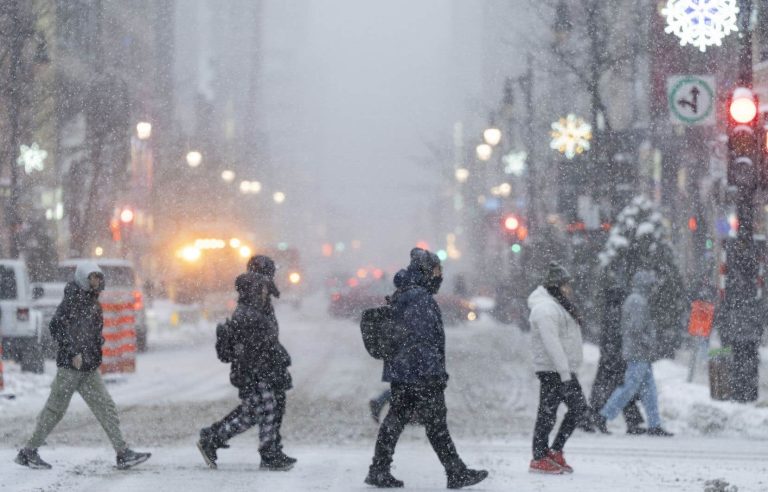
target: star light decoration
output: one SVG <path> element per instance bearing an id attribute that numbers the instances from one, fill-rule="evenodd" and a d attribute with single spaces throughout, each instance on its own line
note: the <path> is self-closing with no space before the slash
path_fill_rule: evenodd
<path id="1" fill-rule="evenodd" d="M 582 153 L 590 149 L 590 141 L 592 137 L 591 126 L 582 119 L 572 114 L 570 114 L 556 122 L 552 123 L 550 148 L 564 154 L 567 159 L 572 159 L 577 155 Z"/>
<path id="2" fill-rule="evenodd" d="M 505 169 L 504 170 L 506 174 L 511 174 L 520 177 L 525 170 L 526 166 L 527 152 L 523 151 L 518 151 L 516 152 L 511 152 L 504 156 L 502 159 L 505 165 Z"/>
<path id="3" fill-rule="evenodd" d="M 26 173 L 30 174 L 34 171 L 44 171 L 44 161 L 48 154 L 48 152 L 40 148 L 37 143 L 33 143 L 31 146 L 21 145 L 20 148 L 20 154 L 17 160 L 17 164 L 24 167 Z"/>
<path id="4" fill-rule="evenodd" d="M 667 26 L 665 28 L 665 32 L 673 34 L 679 38 L 682 46 L 689 44 L 698 48 L 701 52 L 705 52 L 708 46 L 720 46 L 723 38 L 732 32 L 738 31 L 737 20 L 739 9 L 737 5 L 737 0 L 668 0 L 661 14 L 666 17 Z"/>

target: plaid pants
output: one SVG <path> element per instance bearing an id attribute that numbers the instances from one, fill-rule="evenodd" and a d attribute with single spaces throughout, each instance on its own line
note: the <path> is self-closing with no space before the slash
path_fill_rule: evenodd
<path id="1" fill-rule="evenodd" d="M 260 382 L 254 391 L 245 398 L 241 400 L 241 404 L 221 420 L 211 425 L 210 429 L 219 443 L 225 443 L 233 437 L 244 432 L 258 424 L 260 428 L 259 436 L 260 440 L 259 451 L 268 451 L 275 445 L 277 430 L 275 424 L 276 401 L 273 391 L 266 385 Z"/>

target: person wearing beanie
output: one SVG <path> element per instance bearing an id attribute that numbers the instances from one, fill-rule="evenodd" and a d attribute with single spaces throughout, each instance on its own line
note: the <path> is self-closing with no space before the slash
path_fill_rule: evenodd
<path id="1" fill-rule="evenodd" d="M 417 421 L 425 426 L 428 439 L 446 472 L 448 488 L 459 488 L 477 484 L 487 477 L 488 471 L 469 469 L 460 458 L 450 435 L 447 424 L 447 412 L 444 393 L 448 379 L 445 361 L 445 336 L 440 309 L 433 296 L 438 293 L 442 280 L 442 268 L 438 256 L 425 249 L 415 248 L 410 252 L 410 265 L 395 276 L 395 286 L 397 290 L 390 300 L 394 316 L 394 321 L 403 331 L 403 337 L 399 348 L 394 356 L 384 360 L 383 381 L 391 384 L 391 403 L 389 411 L 379 430 L 373 460 L 364 483 L 381 488 L 403 487 L 404 483 L 391 475 L 391 466 L 396 445 L 407 423 Z"/>
<path id="2" fill-rule="evenodd" d="M 530 309 L 531 345 L 535 373 L 540 382 L 540 398 L 533 439 L 533 457 L 528 470 L 535 473 L 555 474 L 572 473 L 573 469 L 564 459 L 563 448 L 587 409 L 587 403 L 576 374 L 583 359 L 582 339 L 580 326 L 581 322 L 577 307 L 572 303 L 573 293 L 570 273 L 557 262 L 550 262 L 543 276 L 543 283 L 528 297 L 528 305 Z M 568 410 L 551 447 L 549 443 L 549 436 L 555 426 L 558 407 L 564 402 Z"/>
<path id="3" fill-rule="evenodd" d="M 287 353 L 278 340 L 278 329 L 269 303 L 270 279 L 266 276 L 253 272 L 247 272 L 237 277 L 235 284 L 238 295 L 238 303 L 231 320 L 217 326 L 216 352 L 222 361 L 231 363 L 230 381 L 239 391 L 241 404 L 222 419 L 201 430 L 197 446 L 209 467 L 216 469 L 217 449 L 230 447 L 226 443 L 233 437 L 248 430 L 255 425 L 259 426 L 261 469 L 277 471 L 289 470 L 297 460 L 284 454 L 279 437 L 278 419 L 279 407 L 276 395 L 291 387 L 291 377 L 287 370 L 290 360 Z"/>

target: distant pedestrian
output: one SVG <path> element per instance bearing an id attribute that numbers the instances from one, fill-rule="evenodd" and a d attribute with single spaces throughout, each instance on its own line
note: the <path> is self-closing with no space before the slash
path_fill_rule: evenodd
<path id="1" fill-rule="evenodd" d="M 563 448 L 587 410 L 587 404 L 576 373 L 583 360 L 583 352 L 579 313 L 573 302 L 574 295 L 571 283 L 572 277 L 565 268 L 555 262 L 550 262 L 545 273 L 543 283 L 528 297 L 528 305 L 530 309 L 531 341 L 534 368 L 540 383 L 540 398 L 533 439 L 533 457 L 528 470 L 535 473 L 554 474 L 572 473 L 573 469 L 564 459 Z M 564 402 L 568 410 L 551 447 L 549 443 L 549 436 L 555 426 L 558 406 Z"/>
<path id="2" fill-rule="evenodd" d="M 622 354 L 622 335 L 621 326 L 622 306 L 626 295 L 624 290 L 615 285 L 606 289 L 604 297 L 604 307 L 599 338 L 600 357 L 597 372 L 592 387 L 589 401 L 590 409 L 589 415 L 584 418 L 585 425 L 589 431 L 593 421 L 601 432 L 608 433 L 607 428 L 595 413 L 601 409 L 615 389 L 623 383 L 627 365 Z M 634 435 L 644 434 L 647 430 L 641 425 L 644 421 L 637 404 L 640 397 L 636 394 L 622 410 L 627 427 L 627 434 Z"/>
<path id="3" fill-rule="evenodd" d="M 623 356 L 627 363 L 623 384 L 615 390 L 598 414 L 603 421 L 614 419 L 635 395 L 639 394 L 648 418 L 648 428 L 646 434 L 652 436 L 673 436 L 663 428 L 658 408 L 657 391 L 652 368 L 657 341 L 657 328 L 651 314 L 648 300 L 652 293 L 657 279 L 652 271 L 640 270 L 632 278 L 632 293 L 623 303 L 621 320 Z"/>
<path id="4" fill-rule="evenodd" d="M 288 470 L 295 464 L 296 460 L 283 454 L 276 426 L 278 407 L 276 393 L 292 386 L 287 369 L 287 354 L 279 343 L 277 325 L 268 306 L 271 280 L 260 274 L 249 272 L 239 276 L 236 281 L 238 304 L 231 320 L 217 326 L 216 353 L 222 361 L 231 363 L 230 381 L 239 391 L 241 404 L 221 420 L 200 431 L 200 437 L 197 446 L 210 468 L 217 468 L 217 449 L 230 447 L 226 443 L 233 437 L 258 424 L 260 442 L 261 468 L 276 471 Z"/>
<path id="5" fill-rule="evenodd" d="M 128 447 L 120 430 L 117 409 L 102 380 L 99 369 L 102 362 L 103 330 L 103 312 L 98 297 L 105 287 L 104 275 L 95 263 L 85 262 L 77 266 L 73 281 L 66 285 L 63 299 L 49 325 L 52 337 L 58 344 L 56 362 L 58 367 L 56 376 L 51 386 L 51 393 L 38 419 L 33 435 L 17 455 L 15 463 L 37 469 L 50 469 L 51 465 L 42 460 L 37 451 L 65 414 L 74 393 L 80 394 L 106 433 L 116 453 L 117 469 L 127 469 L 146 461 L 152 454 L 135 452 Z"/>
<path id="6" fill-rule="evenodd" d="M 459 488 L 479 483 L 487 477 L 488 471 L 469 469 L 460 458 L 449 433 L 444 393 L 448 379 L 445 363 L 445 336 L 440 309 L 433 297 L 439 290 L 443 278 L 440 261 L 434 253 L 415 247 L 411 252 L 411 261 L 407 269 L 399 272 L 395 279 L 395 285 L 399 292 L 392 301 L 395 322 L 403 332 L 403 339 L 394 356 L 384 361 L 383 381 L 391 383 L 392 392 L 390 409 L 379 430 L 373 460 L 364 483 L 382 488 L 404 487 L 402 482 L 391 475 L 391 466 L 396 445 L 403 430 L 414 416 L 425 426 L 428 439 L 446 471 L 448 488 Z"/>

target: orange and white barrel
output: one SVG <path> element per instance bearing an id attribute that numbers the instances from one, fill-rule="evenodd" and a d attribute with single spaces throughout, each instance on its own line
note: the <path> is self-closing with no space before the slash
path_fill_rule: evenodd
<path id="1" fill-rule="evenodd" d="M 104 318 L 103 336 L 105 341 L 102 351 L 103 361 L 100 369 L 102 373 L 130 373 L 135 372 L 137 347 L 136 334 L 136 307 L 131 293 L 115 292 L 102 292 L 101 301 Z"/>

